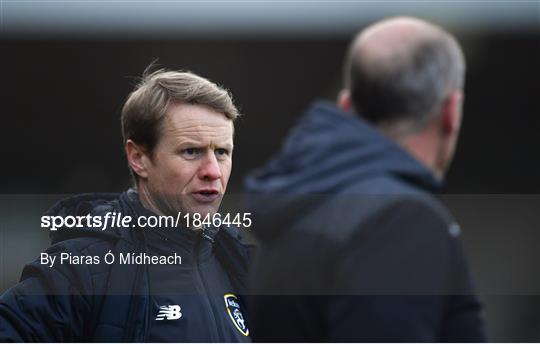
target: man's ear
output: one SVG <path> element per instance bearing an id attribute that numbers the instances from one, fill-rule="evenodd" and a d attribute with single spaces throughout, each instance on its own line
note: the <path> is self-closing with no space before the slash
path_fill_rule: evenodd
<path id="1" fill-rule="evenodd" d="M 343 89 L 339 92 L 337 102 L 337 107 L 344 111 L 345 112 L 350 113 L 352 110 L 350 96 L 350 90 L 348 89 Z"/>
<path id="2" fill-rule="evenodd" d="M 442 129 L 445 135 L 452 135 L 459 131 L 461 124 L 462 114 L 462 110 L 463 94 L 461 90 L 454 90 L 443 104 L 442 109 Z"/>
<path id="3" fill-rule="evenodd" d="M 148 166 L 151 162 L 145 150 L 130 139 L 128 139 L 125 145 L 125 150 L 129 166 L 139 177 L 144 178 L 148 178 Z"/>

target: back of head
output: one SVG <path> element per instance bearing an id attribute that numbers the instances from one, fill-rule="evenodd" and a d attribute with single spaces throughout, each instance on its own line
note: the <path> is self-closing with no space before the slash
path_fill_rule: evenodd
<path id="1" fill-rule="evenodd" d="M 463 54 L 455 38 L 437 26 L 415 18 L 397 17 L 378 22 L 362 31 L 351 44 L 345 63 L 344 74 L 345 89 L 349 90 L 351 106 L 354 111 L 371 123 L 384 128 L 399 127 L 405 130 L 405 134 L 419 130 L 432 118 L 438 115 L 442 105 L 452 91 L 463 88 L 464 81 L 465 65 Z"/>

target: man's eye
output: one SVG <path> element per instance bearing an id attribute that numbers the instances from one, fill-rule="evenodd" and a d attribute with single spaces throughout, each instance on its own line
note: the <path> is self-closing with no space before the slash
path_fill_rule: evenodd
<path id="1" fill-rule="evenodd" d="M 229 154 L 227 153 L 229 153 L 227 149 L 221 148 L 219 148 L 215 150 L 216 155 L 221 156 L 225 156 Z"/>
<path id="2" fill-rule="evenodd" d="M 182 156 L 185 158 L 193 158 L 197 157 L 200 152 L 200 150 L 196 148 L 186 148 L 181 151 Z"/>

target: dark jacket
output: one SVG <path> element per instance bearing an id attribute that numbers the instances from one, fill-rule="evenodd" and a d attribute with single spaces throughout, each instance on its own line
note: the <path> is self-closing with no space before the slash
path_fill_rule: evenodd
<path id="1" fill-rule="evenodd" d="M 433 195 L 441 186 L 429 171 L 394 143 L 356 116 L 345 114 L 327 102 L 318 102 L 310 108 L 288 135 L 280 153 L 246 179 L 245 183 L 254 213 L 259 216 L 254 219 L 261 244 L 252 284 L 253 295 L 249 305 L 255 341 L 354 341 L 385 342 L 484 341 L 484 336 L 480 305 L 473 291 L 459 240 L 460 229 L 450 214 Z"/>
<path id="2" fill-rule="evenodd" d="M 242 334 L 237 328 L 226 306 L 224 296 L 229 293 L 239 295 L 245 293 L 247 268 L 251 246 L 245 243 L 241 233 L 235 228 L 224 227 L 208 232 L 205 239 L 197 232 L 187 229 L 166 230 L 162 229 L 113 228 L 104 231 L 88 228 L 51 231 L 52 246 L 46 251 L 49 255 L 96 256 L 102 258 L 98 264 L 55 264 L 53 268 L 40 264 L 39 259 L 25 267 L 19 284 L 5 292 L 0 298 L 0 341 L 70 342 L 75 341 L 222 341 L 250 341 L 249 337 Z M 67 199 L 56 204 L 46 215 L 83 215 L 104 216 L 108 211 L 134 217 L 153 214 L 141 206 L 136 193 L 131 190 L 121 194 L 86 194 Z M 183 258 L 180 265 L 155 266 L 118 263 L 119 254 L 150 252 L 156 254 L 161 250 L 175 252 Z M 182 317 L 176 321 L 156 321 L 161 306 L 170 306 L 169 302 L 180 305 Z M 109 265 L 104 263 L 104 255 L 110 252 L 116 256 L 116 263 Z"/>

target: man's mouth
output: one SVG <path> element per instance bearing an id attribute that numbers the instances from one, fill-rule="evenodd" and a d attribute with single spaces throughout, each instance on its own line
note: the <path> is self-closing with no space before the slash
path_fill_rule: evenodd
<path id="1" fill-rule="evenodd" d="M 213 202 L 217 199 L 218 199 L 220 195 L 218 191 L 215 189 L 202 189 L 192 193 L 193 197 L 199 202 L 204 203 L 209 203 Z"/>

